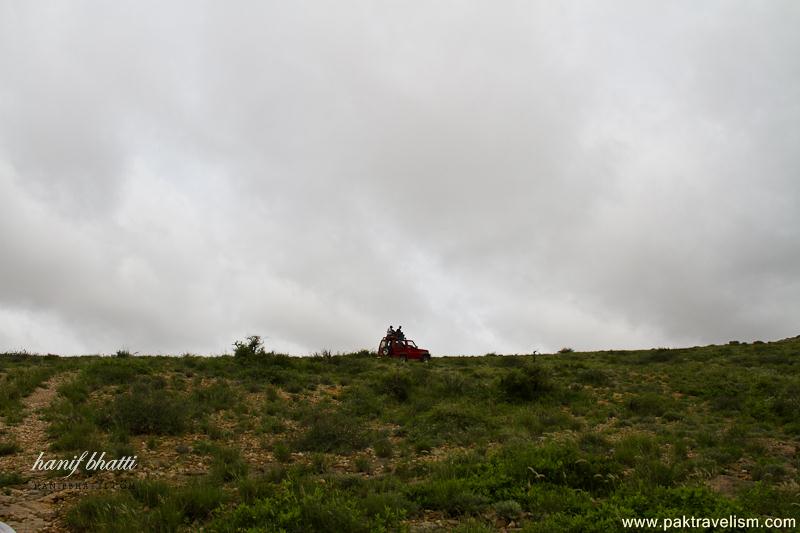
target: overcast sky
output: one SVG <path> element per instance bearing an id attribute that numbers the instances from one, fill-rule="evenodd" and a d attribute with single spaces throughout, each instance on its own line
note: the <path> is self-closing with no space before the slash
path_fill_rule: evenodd
<path id="1" fill-rule="evenodd" d="M 113 352 L 122 347 L 143 353 L 222 353 L 247 334 L 261 334 L 268 348 L 296 354 L 374 348 L 390 323 L 436 354 L 467 354 L 668 346 L 777 339 L 800 334 L 800 3 L 796 1 L 394 2 L 23 2 L 0 0 L 0 351 L 21 349 L 65 354 Z"/>

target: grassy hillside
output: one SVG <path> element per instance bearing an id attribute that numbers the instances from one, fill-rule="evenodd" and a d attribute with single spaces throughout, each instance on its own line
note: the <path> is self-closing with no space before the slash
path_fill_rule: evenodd
<path id="1" fill-rule="evenodd" d="M 238 357 L 51 357 L 0 354 L 0 493 L 0 519 L 14 525 L 20 515 L 1 510 L 26 499 L 43 502 L 39 518 L 47 531 L 290 531 L 495 530 L 552 531 L 620 531 L 622 517 L 797 517 L 800 513 L 800 337 L 776 342 L 690 348 L 538 355 L 435 358 L 428 364 L 379 359 L 368 353 L 298 358 L 241 349 Z M 84 450 L 105 452 L 114 457 L 137 455 L 139 465 L 133 472 L 79 472 L 69 481 L 121 481 L 122 487 L 40 491 L 29 488 L 34 481 L 63 481 L 63 473 L 29 472 L 40 451 L 53 458 L 70 458 Z M 37 414 L 25 402 L 35 393 L 44 406 Z M 42 423 L 41 432 L 23 430 L 37 424 Z"/>

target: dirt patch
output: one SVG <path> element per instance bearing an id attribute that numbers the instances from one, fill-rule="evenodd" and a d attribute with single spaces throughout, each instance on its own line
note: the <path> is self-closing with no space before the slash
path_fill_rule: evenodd
<path id="1" fill-rule="evenodd" d="M 45 472 L 32 472 L 30 469 L 41 452 L 47 452 L 48 442 L 46 432 L 47 424 L 42 417 L 42 411 L 55 399 L 57 387 L 73 377 L 71 374 L 58 374 L 49 379 L 23 400 L 26 416 L 19 425 L 5 428 L 6 436 L 17 443 L 21 449 L 18 453 L 0 458 L 0 471 L 20 474 L 29 480 L 27 484 L 0 491 L 0 518 L 14 528 L 18 533 L 63 531 L 54 524 L 57 512 L 57 504 L 65 495 L 35 487 L 36 482 L 46 482 Z"/>
<path id="2" fill-rule="evenodd" d="M 707 485 L 716 492 L 729 497 L 734 497 L 741 488 L 748 483 L 747 481 L 738 477 L 732 475 L 722 474 L 723 475 L 718 475 L 708 480 Z"/>

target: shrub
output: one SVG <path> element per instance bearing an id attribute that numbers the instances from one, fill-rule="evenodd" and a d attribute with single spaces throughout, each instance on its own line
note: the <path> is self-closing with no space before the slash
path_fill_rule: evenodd
<path id="1" fill-rule="evenodd" d="M 467 487 L 461 479 L 433 479 L 414 485 L 412 491 L 413 498 L 422 508 L 442 511 L 452 516 L 466 514 L 475 514 L 483 510 L 489 502 L 488 498 Z"/>
<path id="2" fill-rule="evenodd" d="M 26 479 L 16 472 L 11 472 L 7 473 L 3 472 L 0 472 L 0 487 L 19 485 L 25 483 Z"/>
<path id="3" fill-rule="evenodd" d="M 248 470 L 248 466 L 242 457 L 239 449 L 224 447 L 218 447 L 214 446 L 211 449 L 212 460 L 210 474 L 211 478 L 219 482 L 226 482 L 240 479 L 246 477 Z"/>
<path id="4" fill-rule="evenodd" d="M 233 343 L 234 349 L 234 357 L 249 357 L 265 355 L 266 354 L 261 337 L 257 335 L 251 335 L 246 338 L 246 341 L 236 341 Z"/>
<path id="5" fill-rule="evenodd" d="M 311 415 L 307 430 L 296 440 L 295 447 L 299 450 L 338 453 L 346 453 L 365 448 L 368 444 L 368 436 L 361 423 L 351 417 L 339 412 L 314 411 Z"/>
<path id="6" fill-rule="evenodd" d="M 354 463 L 356 468 L 359 472 L 366 473 L 372 473 L 372 463 L 369 458 L 369 457 L 361 455 L 356 458 Z"/>
<path id="7" fill-rule="evenodd" d="M 607 373 L 600 369 L 587 369 L 578 373 L 577 378 L 582 383 L 597 386 L 606 386 L 610 383 L 610 379 Z"/>
<path id="8" fill-rule="evenodd" d="M 455 442 L 459 444 L 472 444 L 493 429 L 494 425 L 484 409 L 469 403 L 444 402 L 434 406 L 429 412 L 415 418 L 409 434 L 418 451 L 427 450 L 444 442 Z"/>
<path id="9" fill-rule="evenodd" d="M 638 395 L 630 397 L 625 401 L 625 407 L 630 413 L 641 416 L 662 416 L 668 408 L 668 404 L 673 402 L 667 402 L 665 396 L 654 393 L 643 393 Z"/>
<path id="10" fill-rule="evenodd" d="M 10 455 L 15 454 L 21 451 L 19 445 L 15 442 L 0 442 L 0 456 Z"/>
<path id="11" fill-rule="evenodd" d="M 573 353 L 574 351 L 574 349 L 570 347 L 563 347 L 557 351 L 559 352 L 557 353 L 564 354 L 569 353 Z"/>
<path id="12" fill-rule="evenodd" d="M 250 505 L 240 505 L 234 509 L 217 517 L 208 527 L 209 531 L 223 533 L 241 531 L 344 531 L 356 533 L 372 531 L 386 531 L 397 526 L 402 515 L 399 511 L 387 510 L 382 514 L 371 517 L 364 512 L 353 497 L 337 489 L 323 489 L 317 486 L 312 488 L 300 486 L 284 481 L 274 494 L 259 500 Z"/>
<path id="13" fill-rule="evenodd" d="M 84 450 L 98 450 L 104 448 L 96 426 L 81 413 L 77 410 L 74 418 L 67 416 L 55 421 L 49 426 L 48 431 L 51 437 L 52 441 L 50 446 L 52 450 L 61 451 Z"/>
<path id="14" fill-rule="evenodd" d="M 82 498 L 66 513 L 65 521 L 69 529 L 77 531 L 105 531 L 109 532 L 130 530 L 132 526 L 136 528 L 138 516 L 136 501 L 127 492 L 116 494 L 91 494 Z"/>
<path id="15" fill-rule="evenodd" d="M 624 437 L 616 444 L 614 454 L 616 459 L 622 463 L 628 465 L 634 465 L 637 461 L 648 458 L 653 459 L 657 459 L 659 455 L 659 447 L 654 438 L 646 434 L 631 434 Z"/>
<path id="16" fill-rule="evenodd" d="M 340 398 L 343 405 L 343 410 L 355 416 L 373 418 L 378 417 L 384 411 L 386 402 L 379 398 L 375 392 L 370 388 L 359 385 L 355 385 L 347 388 Z"/>
<path id="17" fill-rule="evenodd" d="M 378 385 L 378 391 L 400 402 L 405 402 L 409 397 L 412 386 L 412 379 L 410 373 L 406 372 L 399 372 L 395 371 L 385 375 L 380 381 Z"/>
<path id="18" fill-rule="evenodd" d="M 279 442 L 274 445 L 272 450 L 274 455 L 275 459 L 282 463 L 290 462 L 292 457 L 289 447 L 285 443 Z"/>
<path id="19" fill-rule="evenodd" d="M 543 368 L 531 365 L 523 368 L 511 370 L 499 380 L 499 387 L 502 397 L 506 400 L 512 402 L 523 402 L 535 400 L 541 398 L 551 392 L 554 388 L 548 374 Z"/>
<path id="20" fill-rule="evenodd" d="M 582 453 L 575 444 L 550 442 L 539 446 L 525 442 L 515 442 L 504 447 L 492 458 L 492 462 L 499 473 L 499 479 L 512 479 L 515 485 L 543 483 L 562 485 L 599 494 L 606 494 L 612 490 L 621 473 L 620 465 L 607 457 Z"/>
<path id="21" fill-rule="evenodd" d="M 32 392 L 53 374 L 53 370 L 49 368 L 33 367 L 35 368 L 20 368 L 11 370 L 0 381 L 0 416 L 5 416 L 7 424 L 22 422 L 24 409 L 21 400 Z"/>
<path id="22" fill-rule="evenodd" d="M 493 507 L 497 515 L 508 520 L 516 520 L 522 515 L 522 507 L 519 502 L 512 500 L 506 500 L 495 503 Z"/>
<path id="23" fill-rule="evenodd" d="M 251 504 L 260 499 L 267 497 L 275 493 L 276 488 L 273 480 L 267 477 L 249 477 L 239 480 L 237 488 L 240 499 L 246 504 Z"/>
<path id="24" fill-rule="evenodd" d="M 312 460 L 311 466 L 314 473 L 321 474 L 328 472 L 331 466 L 331 461 L 326 454 L 317 452 L 312 454 L 311 460 Z"/>
<path id="25" fill-rule="evenodd" d="M 234 389 L 225 381 L 216 381 L 208 387 L 196 389 L 193 395 L 195 403 L 204 411 L 218 411 L 231 408 L 239 402 L 241 397 L 239 393 Z"/>
<path id="26" fill-rule="evenodd" d="M 374 450 L 376 455 L 381 458 L 390 458 L 393 453 L 393 447 L 391 441 L 385 437 L 378 440 L 374 443 Z"/>
<path id="27" fill-rule="evenodd" d="M 184 399 L 173 393 L 155 388 L 152 384 L 144 383 L 139 383 L 134 386 L 132 391 L 117 397 L 111 407 L 111 419 L 114 425 L 132 434 L 178 435 L 184 432 L 187 426 L 191 415 L 190 406 Z"/>
<path id="28" fill-rule="evenodd" d="M 220 487 L 207 482 L 199 482 L 186 485 L 173 492 L 165 502 L 165 506 L 174 508 L 184 517 L 190 522 L 197 520 L 202 520 L 208 518 L 215 509 L 226 503 L 228 499 L 223 489 Z"/>
<path id="29" fill-rule="evenodd" d="M 174 490 L 166 482 L 158 480 L 133 480 L 128 487 L 128 490 L 135 499 L 145 505 L 152 508 L 155 507 L 170 494 Z"/>
<path id="30" fill-rule="evenodd" d="M 539 435 L 564 429 L 578 429 L 581 423 L 569 413 L 561 410 L 558 406 L 548 407 L 538 405 L 534 405 L 523 412 L 516 417 L 516 423 L 522 425 L 531 435 Z"/>

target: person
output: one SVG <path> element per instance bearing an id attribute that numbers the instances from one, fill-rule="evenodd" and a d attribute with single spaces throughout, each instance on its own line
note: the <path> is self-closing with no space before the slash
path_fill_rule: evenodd
<path id="1" fill-rule="evenodd" d="M 395 333 L 397 338 L 402 341 L 403 340 L 405 339 L 405 336 L 403 332 L 402 331 L 402 326 L 398 326 L 398 328 Z"/>
<path id="2" fill-rule="evenodd" d="M 390 325 L 386 333 L 386 337 L 389 339 L 393 338 L 395 335 L 396 334 L 394 329 L 392 325 Z"/>

